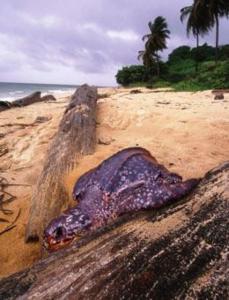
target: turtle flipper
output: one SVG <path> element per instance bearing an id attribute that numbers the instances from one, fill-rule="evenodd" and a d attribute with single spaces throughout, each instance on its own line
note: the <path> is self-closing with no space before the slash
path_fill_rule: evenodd
<path id="1" fill-rule="evenodd" d="M 117 215 L 121 215 L 130 212 L 154 208 L 158 208 L 174 201 L 178 200 L 187 195 L 196 187 L 199 182 L 199 179 L 191 179 L 184 182 L 180 182 L 171 184 L 159 180 L 154 182 L 150 181 L 132 183 L 132 185 L 122 189 L 118 191 L 112 196 L 115 199 Z"/>
<path id="2" fill-rule="evenodd" d="M 170 186 L 171 191 L 172 191 L 176 198 L 181 198 L 185 196 L 191 192 L 198 184 L 200 181 L 200 179 L 189 179 L 189 180 L 173 185 Z"/>

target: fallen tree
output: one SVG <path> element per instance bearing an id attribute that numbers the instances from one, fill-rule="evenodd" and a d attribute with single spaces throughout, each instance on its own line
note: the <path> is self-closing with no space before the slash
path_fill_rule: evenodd
<path id="1" fill-rule="evenodd" d="M 229 89 L 215 89 L 211 91 L 213 92 L 212 93 L 214 94 L 217 93 L 215 94 L 220 93 L 229 93 Z"/>
<path id="2" fill-rule="evenodd" d="M 0 111 L 4 111 L 5 110 L 16 107 L 22 107 L 35 103 L 39 102 L 52 101 L 56 100 L 54 96 L 50 95 L 46 95 L 42 97 L 41 96 L 41 92 L 37 91 L 23 98 L 15 100 L 11 102 L 7 101 L 0 101 Z"/>
<path id="3" fill-rule="evenodd" d="M 0 281 L 0 299 L 14 299 L 20 296 L 20 300 L 27 299 L 162 299 L 229 299 L 228 286 L 229 270 L 227 260 L 229 248 L 229 235 L 228 231 L 229 219 L 229 192 L 228 188 L 229 174 L 229 162 L 227 162 L 207 173 L 195 191 L 183 200 L 156 211 L 149 211 L 119 218 L 116 223 L 99 230 L 77 242 L 68 248 L 52 254 L 39 262 L 32 267 Z"/>
<path id="4" fill-rule="evenodd" d="M 44 228 L 50 220 L 60 214 L 61 210 L 69 204 L 69 196 L 63 182 L 64 174 L 66 174 L 76 166 L 81 155 L 86 155 L 94 153 L 96 142 L 96 113 L 97 89 L 88 85 L 84 85 L 77 89 L 68 106 L 60 123 L 59 128 L 47 154 L 43 170 L 39 178 L 33 193 L 29 221 L 26 230 L 26 242 L 39 239 L 43 232 Z"/>

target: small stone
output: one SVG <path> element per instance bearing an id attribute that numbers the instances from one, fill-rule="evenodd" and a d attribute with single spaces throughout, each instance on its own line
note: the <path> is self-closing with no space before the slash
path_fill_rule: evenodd
<path id="1" fill-rule="evenodd" d="M 39 116 L 35 119 L 35 123 L 42 123 L 50 121 L 52 118 L 51 116 Z"/>
<path id="2" fill-rule="evenodd" d="M 98 140 L 98 144 L 105 145 L 109 145 L 115 140 L 113 138 L 105 136 L 101 136 L 103 137 L 99 137 Z"/>

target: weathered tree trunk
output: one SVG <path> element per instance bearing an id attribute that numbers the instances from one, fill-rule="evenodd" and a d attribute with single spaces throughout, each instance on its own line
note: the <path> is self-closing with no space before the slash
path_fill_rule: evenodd
<path id="1" fill-rule="evenodd" d="M 32 94 L 20 99 L 12 101 L 13 102 L 5 101 L 0 101 L 0 111 L 4 111 L 4 110 L 16 107 L 22 107 L 35 103 L 40 102 L 51 101 L 49 100 L 54 101 L 56 100 L 54 96 L 52 95 L 46 95 L 42 97 L 41 98 L 41 93 L 40 91 L 32 93 Z"/>
<path id="2" fill-rule="evenodd" d="M 74 244 L 70 248 L 59 251 L 42 260 L 31 268 L 13 275 L 0 281 L 0 299 L 14 299 L 20 295 L 20 299 L 141 299 L 223 299 L 229 299 L 228 287 L 229 269 L 228 265 L 229 237 L 228 227 L 229 219 L 229 192 L 228 188 L 229 174 L 229 161 L 208 173 L 193 193 L 181 201 L 157 211 L 150 211 L 120 218 L 116 223 L 102 229 Z"/>
<path id="3" fill-rule="evenodd" d="M 41 96 L 41 92 L 35 92 L 30 95 L 20 99 L 16 100 L 12 102 L 12 107 L 21 107 L 29 105 L 37 102 L 41 102 L 42 100 Z"/>
<path id="4" fill-rule="evenodd" d="M 12 106 L 11 102 L 2 100 L 0 100 L 0 112 L 11 108 Z"/>
<path id="5" fill-rule="evenodd" d="M 54 96 L 50 95 L 48 95 L 41 97 L 41 92 L 35 92 L 30 95 L 20 99 L 12 101 L 13 102 L 7 101 L 0 101 L 0 111 L 1 111 L 15 107 L 21 107 L 29 105 L 35 103 L 40 102 L 51 101 L 49 100 L 54 101 L 56 100 Z"/>
<path id="6" fill-rule="evenodd" d="M 58 131 L 49 149 L 44 167 L 33 193 L 32 200 L 32 205 L 29 220 L 26 231 L 26 241 L 30 241 L 37 240 L 43 232 L 44 228 L 50 220 L 58 215 L 62 208 L 66 207 L 69 202 L 69 197 L 63 182 L 64 175 L 68 173 L 77 163 L 80 156 L 94 153 L 96 142 L 96 112 L 97 92 L 97 88 L 82 85 L 75 93 L 72 97 L 70 104 L 68 106 L 60 123 Z"/>

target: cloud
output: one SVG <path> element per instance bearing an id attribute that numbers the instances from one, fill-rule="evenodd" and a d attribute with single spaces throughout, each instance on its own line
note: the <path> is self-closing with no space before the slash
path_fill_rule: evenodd
<path id="1" fill-rule="evenodd" d="M 37 1 L 25 0 L 11 0 L 1 2 L 0 19 L 0 81 L 67 83 L 76 84 L 86 82 L 102 85 L 115 84 L 115 74 L 122 65 L 137 64 L 137 52 L 145 47 L 141 37 L 148 32 L 148 22 L 159 15 L 166 17 L 172 35 L 168 43 L 168 49 L 161 55 L 164 59 L 172 49 L 182 44 L 195 45 L 195 40 L 186 38 L 185 26 L 179 21 L 179 9 L 190 4 L 192 0 L 178 0 L 169 5 L 167 1 L 130 0 L 81 0 L 77 1 L 73 0 L 41 0 Z M 220 29 L 221 43 L 228 43 L 228 24 L 226 20 L 220 20 Z M 201 41 L 214 44 L 214 32 Z"/>
<path id="2" fill-rule="evenodd" d="M 119 39 L 124 41 L 125 42 L 131 41 L 135 41 L 139 40 L 140 36 L 133 31 L 131 30 L 122 31 L 112 30 L 108 30 L 107 33 L 108 37 L 110 37 L 112 39 Z"/>

